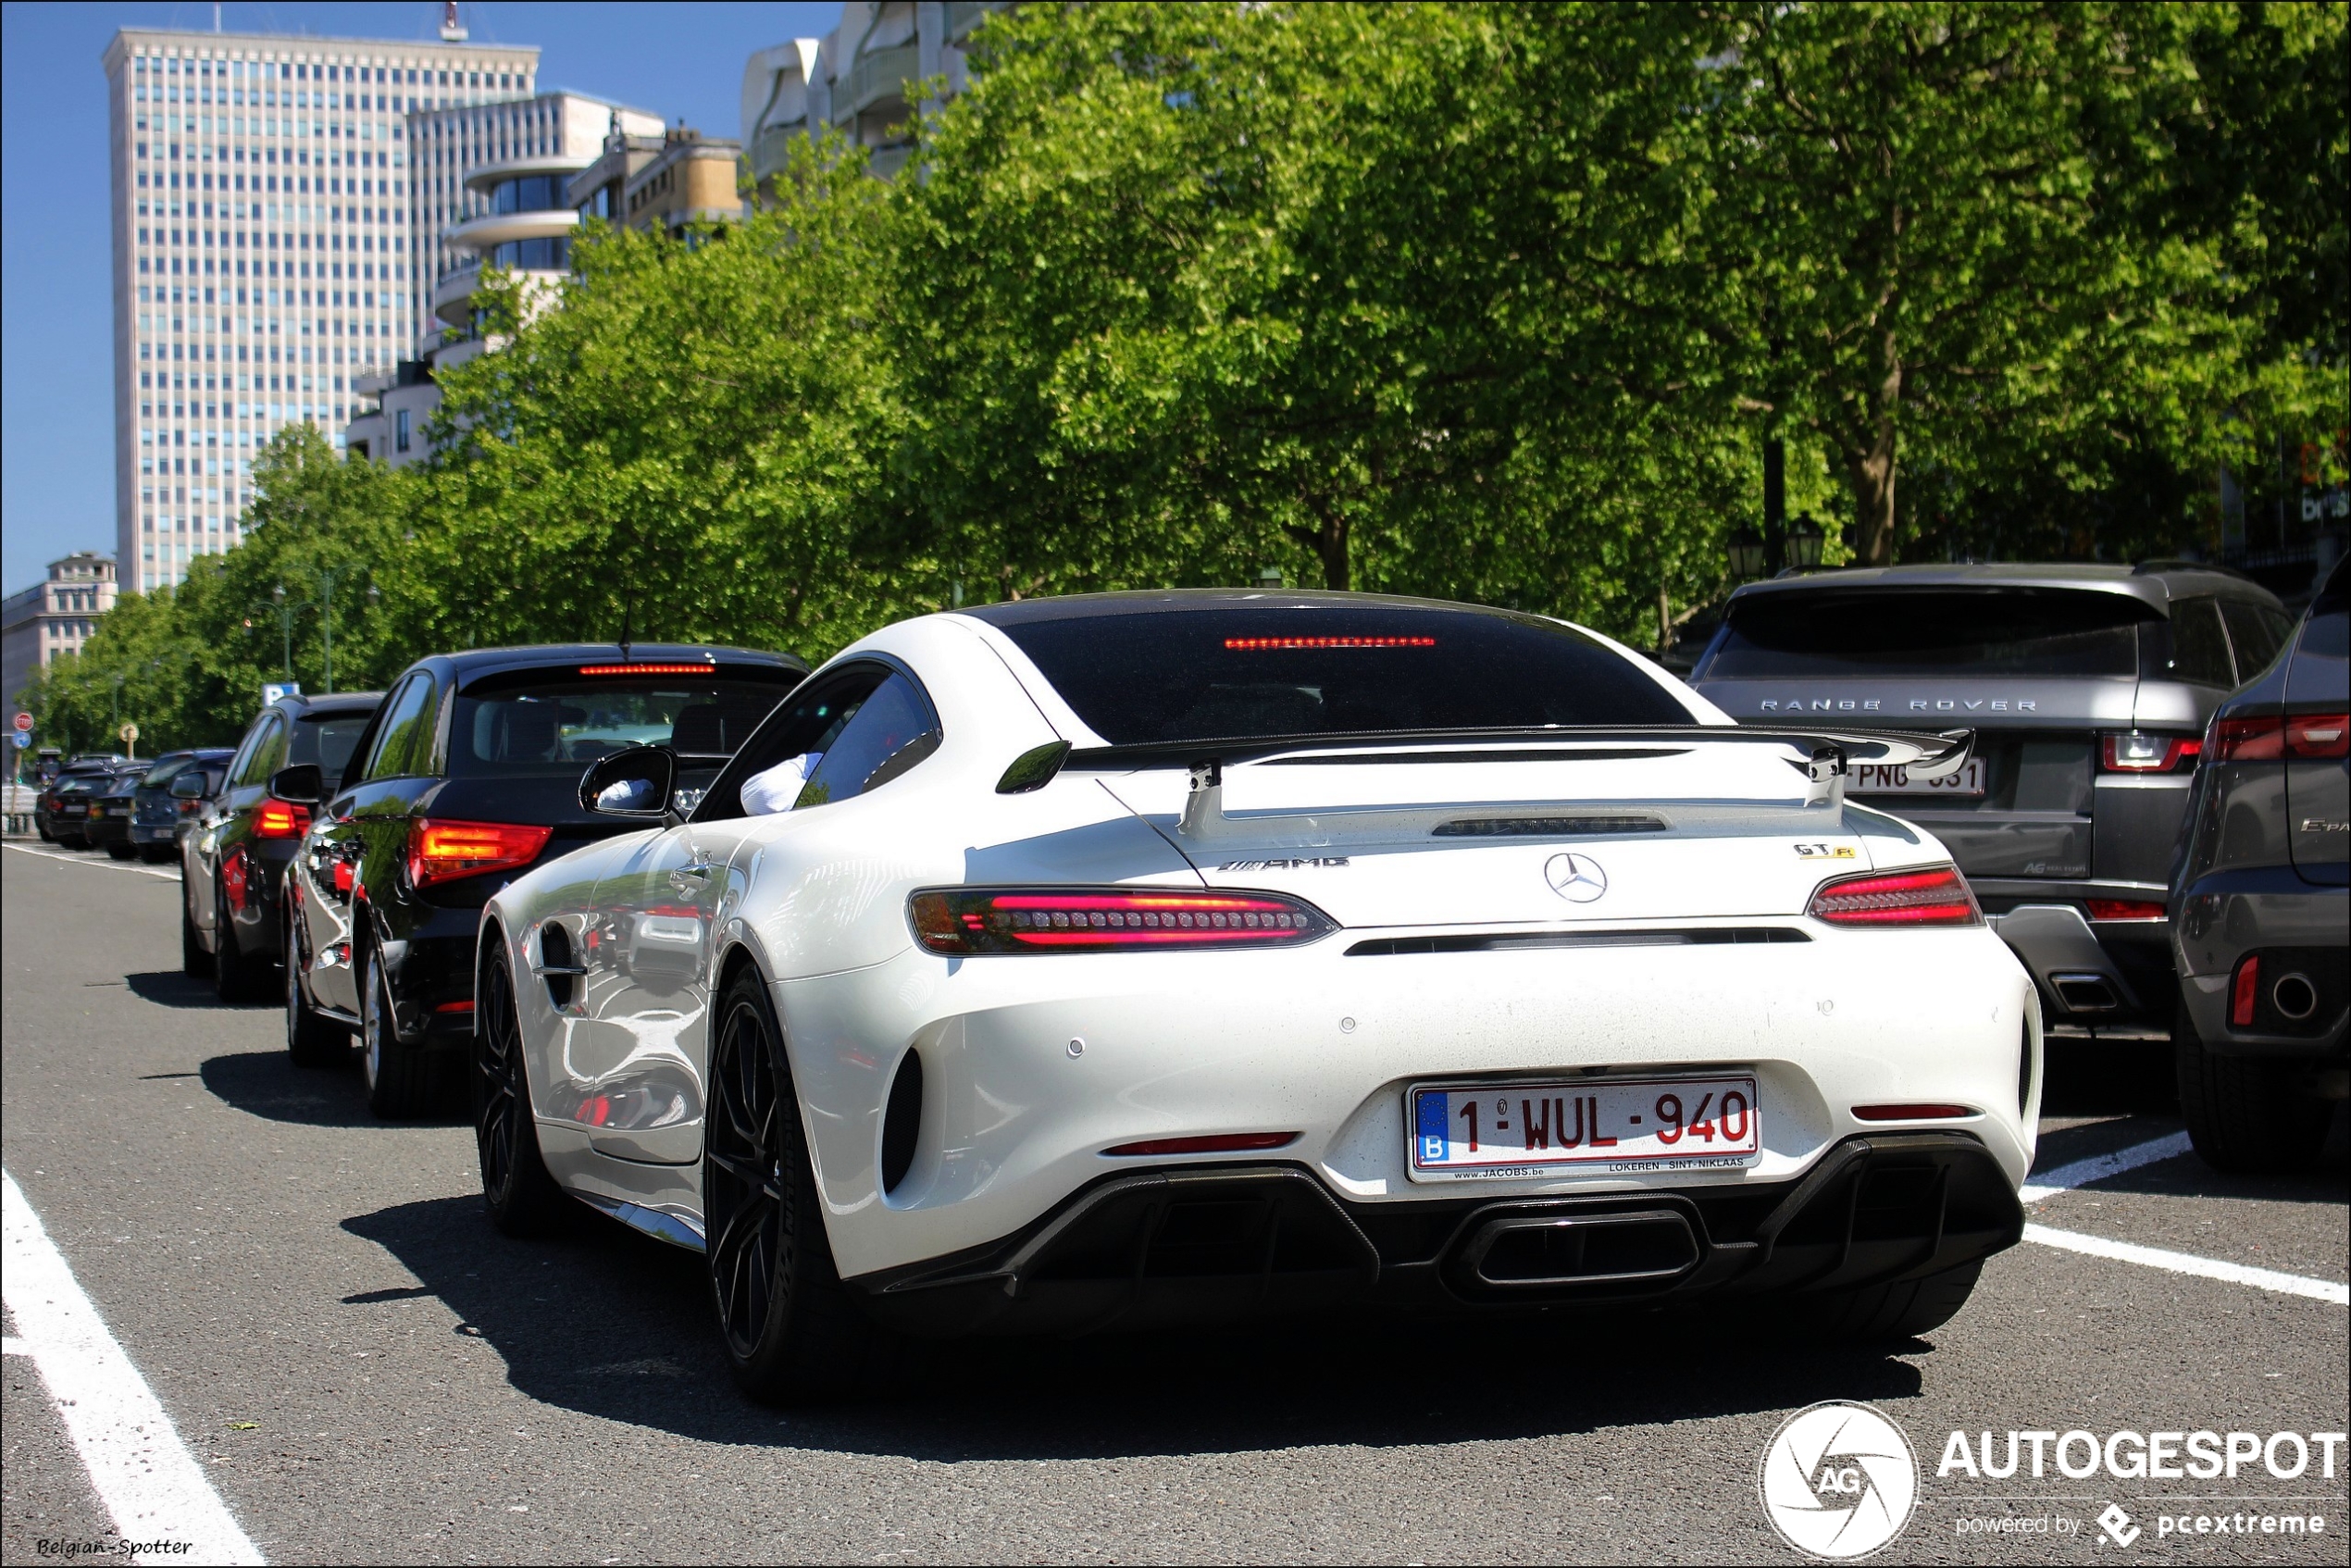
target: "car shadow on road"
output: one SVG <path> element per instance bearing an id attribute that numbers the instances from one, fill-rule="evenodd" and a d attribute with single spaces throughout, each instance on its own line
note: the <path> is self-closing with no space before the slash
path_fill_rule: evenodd
<path id="1" fill-rule="evenodd" d="M 251 1012 L 277 1004 L 267 1000 L 246 1003 L 222 1002 L 209 979 L 189 976 L 180 971 L 155 971 L 125 975 L 124 983 L 132 994 L 154 1004 L 178 1009 L 218 1010 L 232 1012 Z"/>
<path id="2" fill-rule="evenodd" d="M 461 1320 L 455 1332 L 495 1349 L 517 1391 L 548 1404 L 698 1440 L 934 1460 L 1118 1458 L 1326 1444 L 1388 1446 L 1520 1437 L 1799 1406 L 1829 1396 L 1900 1401 L 1920 1392 L 1920 1369 L 1895 1357 L 1929 1349 L 1920 1340 L 1867 1349 L 1810 1345 L 1715 1325 L 1703 1335 L 1632 1319 L 1458 1323 L 1317 1322 L 1214 1332 L 1055 1339 L 974 1339 L 915 1346 L 894 1388 L 866 1399 L 782 1412 L 754 1405 L 737 1393 L 720 1352 L 701 1259 L 582 1212 L 561 1236 L 524 1243 L 498 1236 L 473 1197 L 404 1203 L 344 1221 L 344 1229 L 384 1247 Z M 399 1312 L 407 1291 L 352 1298 L 351 1313 Z"/>
<path id="3" fill-rule="evenodd" d="M 200 1064 L 200 1076 L 206 1089 L 223 1101 L 251 1114 L 275 1121 L 321 1126 L 377 1129 L 469 1124 L 470 1114 L 453 1105 L 435 1115 L 397 1123 L 386 1122 L 368 1110 L 364 1081 L 355 1062 L 342 1068 L 297 1068 L 283 1051 L 258 1051 L 217 1055 Z"/>

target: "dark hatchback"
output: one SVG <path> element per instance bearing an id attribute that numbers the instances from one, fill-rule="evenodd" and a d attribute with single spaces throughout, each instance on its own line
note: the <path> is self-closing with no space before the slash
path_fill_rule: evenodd
<path id="1" fill-rule="evenodd" d="M 119 774 L 95 801 L 88 830 L 89 840 L 120 861 L 138 857 L 159 863 L 173 857 L 177 828 L 185 814 L 168 793 L 171 782 L 192 766 L 210 765 L 216 772 L 231 753 L 230 748 L 170 751 L 145 766 Z"/>
<path id="2" fill-rule="evenodd" d="M 358 1030 L 371 1108 L 388 1118 L 430 1109 L 463 1063 L 472 1035 L 473 964 L 479 911 L 497 888 L 542 861 L 638 825 L 589 812 L 579 803 L 580 778 L 591 762 L 637 744 L 665 744 L 679 754 L 679 810 L 689 808 L 750 732 L 807 672 L 789 655 L 699 646 L 589 644 L 477 651 L 422 659 L 402 675 L 339 780 L 295 768 L 279 776 L 278 793 L 320 806 L 296 865 L 285 989 L 289 1050 L 297 1064 L 328 1064 L 343 1054 L 351 1029 Z"/>
<path id="3" fill-rule="evenodd" d="M 37 831 L 42 839 L 76 851 L 90 847 L 86 834 L 90 808 L 96 793 L 110 782 L 117 769 L 127 765 L 124 758 L 100 755 L 71 758 L 43 788 L 36 798 L 34 814 Z"/>
<path id="4" fill-rule="evenodd" d="M 225 769 L 223 786 L 181 840 L 183 969 L 191 975 L 211 974 L 223 1001 L 256 1001 L 273 993 L 275 966 L 284 941 L 280 912 L 286 870 L 309 823 L 308 808 L 270 795 L 267 783 L 278 770 L 299 764 L 340 769 L 347 763 L 381 699 L 379 691 L 311 696 L 290 693 L 264 706 L 250 724 Z"/>
<path id="5" fill-rule="evenodd" d="M 2335 566 L 2280 662 L 2220 707 L 2209 726 L 2171 897 L 2181 1015 L 2175 1043 L 2183 1113 L 2199 1155 L 2222 1170 L 2302 1169 L 2319 1159 L 2336 1103 L 2351 1092 L 2351 562 Z"/>
<path id="6" fill-rule="evenodd" d="M 233 749 L 223 747 L 168 753 L 141 778 L 132 797 L 127 840 L 139 857 L 155 864 L 177 859 L 180 833 L 219 792 Z"/>
<path id="7" fill-rule="evenodd" d="M 146 770 L 144 765 L 133 765 L 117 770 L 95 790 L 90 802 L 83 835 L 89 847 L 105 850 L 112 859 L 123 860 L 133 858 L 136 852 L 129 840 L 133 797 Z"/>
<path id="8" fill-rule="evenodd" d="M 1924 828 L 1947 844 L 1994 926 L 2035 977 L 2051 1036 L 2168 1042 L 2173 1013 L 2167 900 L 2171 865 L 2208 718 L 2229 691 L 2271 666 L 2294 624 L 2273 594 L 2239 576 L 2185 562 L 2142 564 L 1949 565 L 1836 570 L 1749 585 L 1731 597 L 1723 623 L 1691 675 L 1692 687 L 1742 722 L 1805 721 L 1975 730 L 1975 755 L 1959 775 L 1916 789 L 1897 770 L 1856 768 L 1849 791 Z"/>

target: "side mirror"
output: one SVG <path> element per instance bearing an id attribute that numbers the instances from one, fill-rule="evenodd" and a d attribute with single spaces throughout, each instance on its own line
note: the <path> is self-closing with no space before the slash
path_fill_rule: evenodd
<path id="1" fill-rule="evenodd" d="M 316 764 L 292 765 L 279 770 L 271 776 L 267 787 L 268 793 L 278 799 L 293 804 L 317 805 L 324 797 L 323 770 Z"/>
<path id="2" fill-rule="evenodd" d="M 670 804 L 677 776 L 676 753 L 664 746 L 635 746 L 597 758 L 581 777 L 578 794 L 581 808 L 595 814 L 653 822 L 668 820 L 672 815 Z"/>
<path id="3" fill-rule="evenodd" d="M 205 795 L 205 776 L 203 769 L 197 768 L 184 771 L 172 778 L 168 791 L 174 799 L 187 800 L 201 799 Z"/>

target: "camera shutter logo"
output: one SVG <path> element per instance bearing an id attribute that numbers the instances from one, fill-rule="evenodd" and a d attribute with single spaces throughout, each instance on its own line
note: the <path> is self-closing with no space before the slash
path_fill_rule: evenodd
<path id="1" fill-rule="evenodd" d="M 1910 1518 L 1917 1498 L 1918 1473 L 1915 1456 L 1905 1436 L 1890 1419 L 1870 1405 L 1847 1401 L 1822 1401 L 1800 1411 L 1785 1421 L 1765 1448 L 1759 1472 L 1758 1491 L 1766 1517 L 1788 1545 L 1808 1555 L 1828 1561 L 1853 1561 L 1876 1551 L 1897 1537 Z"/>

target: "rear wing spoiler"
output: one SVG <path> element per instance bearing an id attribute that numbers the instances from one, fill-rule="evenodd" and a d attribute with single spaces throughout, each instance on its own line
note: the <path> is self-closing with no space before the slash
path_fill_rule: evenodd
<path id="1" fill-rule="evenodd" d="M 1065 769 L 1109 773 L 1181 767 L 1191 773 L 1191 796 L 1185 814 L 1186 831 L 1222 817 L 1222 773 L 1226 765 L 1275 762 L 1290 765 L 1354 765 L 1421 762 L 1560 762 L 1586 753 L 1594 760 L 1678 754 L 1701 744 L 1773 744 L 1798 753 L 1787 759 L 1808 776 L 1807 806 L 1841 806 L 1846 780 L 1854 764 L 1904 767 L 1919 783 L 1954 776 L 1972 756 L 1975 734 L 1971 728 L 1931 731 L 1790 726 L 1694 725 L 1432 729 L 1219 739 L 1076 749 L 1064 740 L 1040 746 L 1013 761 L 997 787 L 1002 794 L 1039 789 Z"/>

